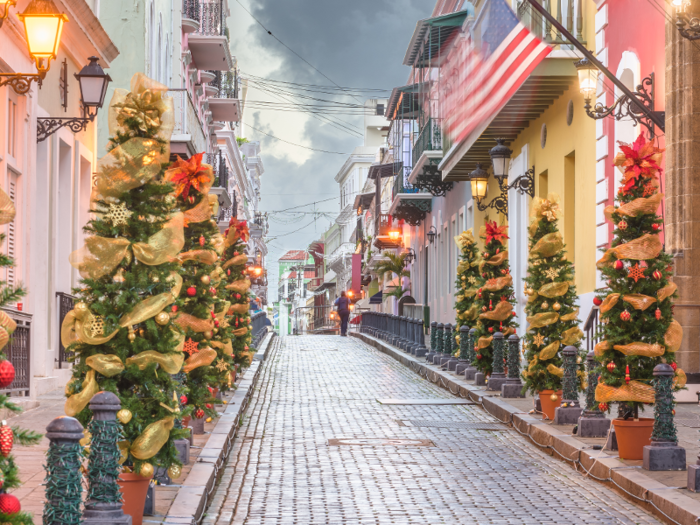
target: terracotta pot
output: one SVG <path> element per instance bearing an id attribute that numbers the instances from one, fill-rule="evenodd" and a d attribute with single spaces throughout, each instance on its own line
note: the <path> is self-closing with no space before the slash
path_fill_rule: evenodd
<path id="1" fill-rule="evenodd" d="M 234 384 L 236 380 L 236 370 L 234 369 L 235 370 L 231 370 L 231 383 Z"/>
<path id="2" fill-rule="evenodd" d="M 132 473 L 121 473 L 118 482 L 123 498 L 123 511 L 132 517 L 132 525 L 142 525 L 144 508 L 148 489 L 151 478 L 146 478 L 140 475 Z"/>
<path id="3" fill-rule="evenodd" d="M 539 392 L 540 400 L 541 405 L 543 414 L 550 420 L 554 420 L 555 413 L 555 409 L 561 405 L 562 395 L 562 391 L 560 390 L 556 392 L 557 399 L 553 401 L 551 397 L 554 392 L 553 390 L 544 390 Z"/>
<path id="4" fill-rule="evenodd" d="M 214 399 L 216 399 L 219 392 L 219 388 L 213 388 L 213 390 L 212 395 Z"/>
<path id="5" fill-rule="evenodd" d="M 650 444 L 654 421 L 654 418 L 640 418 L 636 420 L 632 419 L 627 420 L 621 419 L 613 419 L 612 423 L 614 425 L 620 458 L 630 460 L 643 460 L 643 447 Z"/>
<path id="6" fill-rule="evenodd" d="M 184 427 L 188 427 L 190 423 L 191 419 L 191 416 L 186 416 L 182 418 L 182 426 Z"/>

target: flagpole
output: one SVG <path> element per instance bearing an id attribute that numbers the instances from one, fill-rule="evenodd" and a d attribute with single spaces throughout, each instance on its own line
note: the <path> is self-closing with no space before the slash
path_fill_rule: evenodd
<path id="1" fill-rule="evenodd" d="M 535 0 L 527 0 L 532 8 L 539 12 L 543 16 L 569 41 L 593 64 L 623 93 L 632 101 L 638 100 L 638 97 L 631 91 L 614 75 L 576 38 Z M 655 125 L 665 132 L 665 119 L 661 118 L 658 113 L 651 110 L 642 103 L 638 103 L 634 105 L 639 108 Z"/>

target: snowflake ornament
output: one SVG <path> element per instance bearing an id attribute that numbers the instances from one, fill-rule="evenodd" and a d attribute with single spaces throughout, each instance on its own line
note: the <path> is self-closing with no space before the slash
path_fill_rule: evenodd
<path id="1" fill-rule="evenodd" d="M 105 219 L 112 222 L 113 226 L 127 225 L 128 219 L 133 213 L 126 208 L 126 203 L 122 203 L 118 205 L 109 203 L 109 212 L 105 215 Z"/>
<path id="2" fill-rule="evenodd" d="M 199 343 L 194 341 L 190 338 L 185 342 L 184 347 L 184 352 L 191 356 L 194 354 L 199 352 L 198 345 Z"/>
<path id="3" fill-rule="evenodd" d="M 228 365 L 225 361 L 221 360 L 219 360 L 216 366 L 216 369 L 222 372 L 228 370 L 229 366 Z"/>
<path id="4" fill-rule="evenodd" d="M 534 336 L 533 340 L 533 344 L 539 347 L 543 346 L 545 340 L 544 336 L 538 333 Z"/>
<path id="5" fill-rule="evenodd" d="M 644 273 L 644 269 L 639 266 L 639 263 L 637 263 L 633 266 L 629 268 L 628 274 L 628 278 L 634 279 L 636 284 L 639 279 L 644 279 L 645 277 Z"/>
<path id="6" fill-rule="evenodd" d="M 544 273 L 547 278 L 552 280 L 553 281 L 558 277 L 560 272 L 557 268 L 552 267 L 547 269 Z"/>

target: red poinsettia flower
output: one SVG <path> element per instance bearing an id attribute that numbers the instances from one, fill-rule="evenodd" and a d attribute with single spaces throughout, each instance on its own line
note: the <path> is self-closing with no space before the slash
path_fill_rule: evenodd
<path id="1" fill-rule="evenodd" d="M 246 221 L 239 221 L 234 216 L 230 221 L 229 226 L 234 229 L 237 235 L 243 242 L 247 242 L 249 239 L 249 228 Z"/>
<path id="2" fill-rule="evenodd" d="M 507 234 L 507 226 L 503 226 L 499 227 L 495 221 L 491 221 L 486 223 L 486 244 L 490 243 L 493 240 L 503 244 L 502 240 L 509 238 Z"/>
<path id="3" fill-rule="evenodd" d="M 193 155 L 189 160 L 184 160 L 178 156 L 176 161 L 170 167 L 166 179 L 176 184 L 176 196 L 181 196 L 186 199 L 191 188 L 200 191 L 202 187 L 211 182 L 212 174 L 212 170 L 210 166 L 202 163 L 203 153 Z"/>
<path id="4" fill-rule="evenodd" d="M 661 169 L 659 163 L 662 158 L 663 149 L 655 147 L 653 141 L 646 141 L 645 136 L 641 133 L 637 140 L 631 145 L 619 142 L 621 151 L 616 157 L 614 162 L 615 166 L 624 167 L 623 182 L 624 184 L 621 190 L 625 194 L 640 181 L 640 178 L 649 179 L 655 179 Z"/>

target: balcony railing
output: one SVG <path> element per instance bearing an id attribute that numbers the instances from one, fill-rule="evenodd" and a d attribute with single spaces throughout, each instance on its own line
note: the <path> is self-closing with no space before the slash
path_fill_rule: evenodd
<path id="1" fill-rule="evenodd" d="M 239 88 L 238 83 L 238 75 L 231 71 L 212 71 L 216 76 L 215 80 L 209 83 L 210 86 L 216 88 L 218 91 L 218 96 L 215 98 L 221 98 L 238 99 Z"/>
<path id="2" fill-rule="evenodd" d="M 430 118 L 418 136 L 412 152 L 413 164 L 415 166 L 420 158 L 424 151 L 442 151 L 442 140 L 441 119 L 434 119 Z"/>
<path id="3" fill-rule="evenodd" d="M 207 163 L 213 167 L 215 184 L 216 187 L 224 188 L 228 192 L 229 173 L 225 158 L 220 149 L 216 154 L 207 153 Z"/>
<path id="4" fill-rule="evenodd" d="M 535 35 L 539 36 L 546 42 L 551 45 L 564 44 L 569 44 L 557 30 L 538 13 L 532 8 L 527 0 L 520 0 L 518 7 L 518 16 L 521 20 Z M 556 18 L 558 22 L 565 26 L 570 33 L 574 34 L 579 41 L 585 43 L 583 35 L 583 21 L 582 0 L 555 0 L 558 7 L 556 11 Z M 554 15 L 553 0 L 538 0 L 541 5 L 543 5 L 547 12 Z"/>
<path id="5" fill-rule="evenodd" d="M 394 177 L 394 184 L 393 189 L 392 200 L 396 198 L 398 194 L 413 193 L 418 193 L 419 190 L 407 182 L 406 182 L 409 175 L 412 169 L 411 167 L 405 167 L 404 165 Z"/>
<path id="6" fill-rule="evenodd" d="M 224 0 L 183 0 L 183 17 L 189 19 L 199 22 L 199 28 L 194 34 L 209 36 L 228 36 L 226 21 Z"/>

